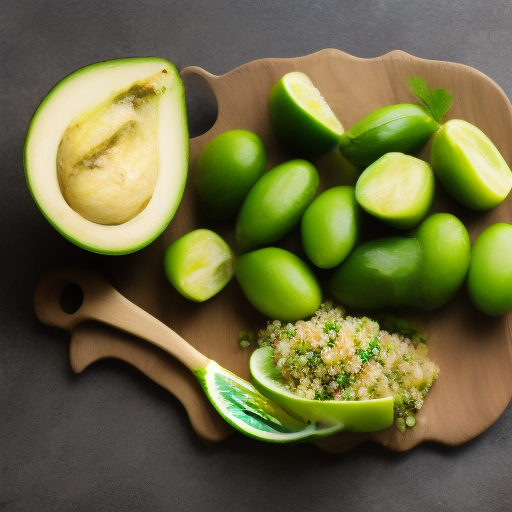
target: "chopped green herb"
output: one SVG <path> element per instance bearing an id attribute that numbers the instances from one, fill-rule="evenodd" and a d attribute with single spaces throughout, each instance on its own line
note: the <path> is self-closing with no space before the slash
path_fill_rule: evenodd
<path id="1" fill-rule="evenodd" d="M 424 344 L 418 349 L 418 344 L 401 334 L 388 332 L 382 329 L 379 323 L 366 317 L 345 316 L 345 310 L 328 302 L 323 304 L 311 319 L 298 321 L 293 325 L 284 325 L 276 321 L 268 323 L 267 329 L 259 333 L 259 338 L 273 348 L 274 360 L 286 386 L 299 397 L 318 400 L 365 400 L 390 396 L 394 398 L 395 419 L 400 430 L 415 425 L 414 415 L 422 406 L 426 393 L 437 377 L 440 368 L 427 358 L 427 349 Z M 399 330 L 416 333 L 417 329 L 401 319 L 395 318 L 392 323 Z"/>
<path id="2" fill-rule="evenodd" d="M 448 93 L 445 89 L 439 88 L 432 91 L 429 88 L 424 79 L 418 76 L 411 76 L 407 81 L 408 86 L 412 92 L 433 118 L 439 123 L 450 108 L 453 100 L 453 95 Z"/>
<path id="3" fill-rule="evenodd" d="M 239 345 L 244 348 L 245 348 L 249 347 L 252 343 L 253 339 L 253 334 L 252 332 L 240 331 L 238 337 Z"/>

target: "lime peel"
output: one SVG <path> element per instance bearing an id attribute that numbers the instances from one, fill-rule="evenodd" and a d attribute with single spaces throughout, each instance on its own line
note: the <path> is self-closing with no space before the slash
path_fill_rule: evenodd
<path id="1" fill-rule="evenodd" d="M 340 138 L 344 131 L 342 124 L 331 109 L 326 100 L 307 75 L 299 71 L 293 71 L 286 74 L 277 81 L 270 91 L 268 101 L 268 110 L 271 123 L 275 132 L 282 141 L 300 154 L 309 157 L 319 156 L 328 152 L 338 145 Z"/>
<path id="2" fill-rule="evenodd" d="M 343 127 L 341 123 L 334 114 L 323 96 L 320 92 L 313 84 L 311 80 L 304 73 L 298 72 L 293 72 L 286 75 L 284 79 L 284 83 L 297 103 L 306 111 L 328 127 L 333 131 L 340 134 L 343 133 Z"/>
<path id="3" fill-rule="evenodd" d="M 305 422 L 319 422 L 329 425 L 344 424 L 344 430 L 356 432 L 366 432 L 379 430 L 389 427 L 393 421 L 393 397 L 388 397 L 363 401 L 329 401 L 311 400 L 297 396 L 276 379 L 275 367 L 273 363 L 273 349 L 269 347 L 262 347 L 254 351 L 250 359 L 250 370 L 252 379 L 255 386 L 260 392 L 281 406 L 291 414 Z"/>
<path id="4" fill-rule="evenodd" d="M 466 121 L 458 119 L 453 119 L 446 122 L 439 130 L 434 137 L 431 150 L 431 162 L 435 173 L 442 185 L 453 198 L 468 208 L 476 210 L 488 210 L 497 206 L 507 197 L 512 187 L 512 173 L 507 163 L 495 145 L 482 130 Z"/>
<path id="5" fill-rule="evenodd" d="M 222 417 L 232 426 L 249 437 L 275 443 L 283 443 L 311 441 L 332 435 L 344 429 L 342 424 L 324 426 L 300 421 L 291 416 L 277 405 L 272 403 L 263 396 L 249 383 L 219 365 L 214 361 L 210 361 L 204 369 L 195 370 L 194 372 L 210 401 Z"/>

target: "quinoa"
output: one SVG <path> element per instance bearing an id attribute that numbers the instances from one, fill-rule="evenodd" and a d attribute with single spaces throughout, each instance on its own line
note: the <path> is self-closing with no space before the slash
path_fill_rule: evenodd
<path id="1" fill-rule="evenodd" d="M 318 400 L 367 400 L 392 396 L 394 400 L 394 414 L 396 426 L 402 432 L 416 423 L 415 414 L 422 406 L 426 395 L 439 373 L 439 367 L 428 358 L 428 350 L 425 339 L 417 334 L 409 337 L 399 333 L 382 330 L 378 322 L 365 316 L 360 317 L 346 316 L 343 308 L 326 301 L 310 319 L 284 324 L 277 320 L 267 323 L 267 328 L 259 333 L 258 344 L 272 346 L 274 353 L 274 362 L 281 373 L 284 384 L 299 397 Z"/>

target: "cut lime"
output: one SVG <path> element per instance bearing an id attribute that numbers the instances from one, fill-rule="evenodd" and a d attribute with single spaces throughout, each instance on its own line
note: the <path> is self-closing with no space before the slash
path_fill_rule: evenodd
<path id="1" fill-rule="evenodd" d="M 280 373 L 273 362 L 273 349 L 269 347 L 263 347 L 254 351 L 250 359 L 250 371 L 256 389 L 301 421 L 306 422 L 317 422 L 329 425 L 343 424 L 343 430 L 357 432 L 369 432 L 383 429 L 389 427 L 393 421 L 393 413 L 394 401 L 392 397 L 369 400 L 353 401 L 328 401 L 314 400 L 298 397 L 280 382 Z"/>
<path id="2" fill-rule="evenodd" d="M 227 243 L 218 234 L 206 229 L 199 229 L 188 233 L 171 244 L 164 255 L 164 267 L 166 275 L 171 284 L 184 296 L 192 300 L 201 302 L 210 298 L 219 292 L 230 281 L 234 274 L 233 259 L 233 254 Z"/>
<path id="3" fill-rule="evenodd" d="M 445 123 L 436 134 L 433 140 L 431 152 L 431 162 L 436 175 L 443 186 L 452 197 L 470 209 L 479 210 L 488 210 L 500 204 L 508 195 L 512 187 L 512 173 L 507 163 L 491 140 L 477 127 L 463 120 L 454 119 Z"/>
<path id="4" fill-rule="evenodd" d="M 393 227 L 401 229 L 408 229 L 416 225 L 426 216 L 434 200 L 435 181 L 432 169 L 426 162 L 411 156 L 395 152 L 397 153 L 388 153 L 366 168 L 359 178 L 356 184 L 356 199 L 364 210 Z"/>
<path id="5" fill-rule="evenodd" d="M 318 156 L 326 153 L 339 143 L 339 139 L 344 130 L 342 125 L 333 112 L 325 99 L 306 74 L 295 71 L 283 76 L 273 87 L 270 92 L 268 105 L 270 119 L 275 132 L 285 143 L 302 154 L 309 156 Z"/>
<path id="6" fill-rule="evenodd" d="M 293 417 L 280 407 L 263 396 L 248 382 L 223 368 L 214 361 L 210 361 L 204 370 L 198 370 L 194 372 L 212 404 L 223 418 L 235 428 L 250 437 L 260 440 L 279 443 L 285 443 L 301 441 L 309 441 L 328 436 L 343 430 L 343 425 L 339 424 L 320 426 L 313 423 L 303 422 Z"/>

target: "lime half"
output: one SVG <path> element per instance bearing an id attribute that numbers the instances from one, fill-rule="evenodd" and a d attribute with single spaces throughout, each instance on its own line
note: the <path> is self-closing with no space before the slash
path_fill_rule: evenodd
<path id="1" fill-rule="evenodd" d="M 408 229 L 418 224 L 427 214 L 432 204 L 434 198 L 435 184 L 434 174 L 429 164 L 417 158 L 397 152 L 386 154 L 365 169 L 357 181 L 355 191 L 356 199 L 364 210 L 391 226 L 400 229 Z"/>
<path id="2" fill-rule="evenodd" d="M 233 254 L 229 246 L 219 235 L 208 229 L 197 229 L 186 234 L 171 244 L 164 255 L 164 270 L 169 281 L 182 295 L 189 299 L 200 302 L 207 300 L 224 288 L 234 275 Z"/>
<path id="3" fill-rule="evenodd" d="M 273 349 L 269 347 L 263 347 L 254 351 L 250 359 L 250 371 L 256 389 L 294 416 L 304 422 L 319 423 L 330 425 L 343 425 L 343 430 L 357 432 L 368 432 L 380 430 L 389 427 L 393 421 L 393 413 L 394 401 L 392 397 L 371 400 L 357 401 L 331 401 L 312 400 L 299 397 L 292 393 L 280 380 L 280 373 L 273 362 Z"/>
<path id="4" fill-rule="evenodd" d="M 303 422 L 291 416 L 279 406 L 260 394 L 251 384 L 220 366 L 214 361 L 210 361 L 205 369 L 194 371 L 208 398 L 222 417 L 235 428 L 249 437 L 269 442 L 286 443 L 301 441 L 311 441 L 337 433 L 343 429 L 343 425 L 339 424 L 322 426 L 312 423 Z"/>
<path id="5" fill-rule="evenodd" d="M 339 143 L 340 138 L 344 131 L 343 126 L 331 109 L 326 100 L 308 76 L 302 72 L 294 71 L 283 76 L 272 88 L 269 95 L 268 107 L 271 123 L 277 135 L 288 145 L 293 149 L 306 156 L 319 156 L 326 153 Z"/>
<path id="6" fill-rule="evenodd" d="M 512 173 L 507 163 L 494 144 L 479 128 L 463 120 L 454 119 L 447 122 L 441 127 L 434 137 L 431 152 L 431 162 L 435 173 L 442 185 L 452 197 L 470 209 L 479 210 L 488 210 L 500 204 L 508 195 L 512 187 Z"/>

